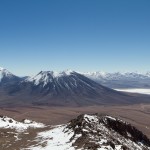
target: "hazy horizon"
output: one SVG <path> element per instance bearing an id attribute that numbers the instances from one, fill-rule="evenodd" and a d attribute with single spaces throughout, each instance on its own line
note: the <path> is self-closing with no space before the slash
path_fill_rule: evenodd
<path id="1" fill-rule="evenodd" d="M 14 72 L 12 72 L 12 71 L 6 68 L 0 66 L 0 69 L 5 69 L 14 74 L 15 75 L 24 77 L 22 76 L 34 76 L 41 72 L 42 71 L 52 71 L 56 73 L 60 73 L 64 71 L 74 71 L 80 73 L 88 73 L 101 72 L 102 74 L 105 73 L 119 73 L 117 72 L 122 73 L 132 73 L 130 72 L 134 73 L 145 74 L 150 72 L 149 70 L 148 70 L 144 72 L 136 71 L 137 70 L 127 71 L 128 70 L 121 71 L 117 70 L 119 71 L 114 71 L 110 72 L 112 71 L 97 70 L 79 70 L 67 69 L 61 70 L 53 69 L 55 70 L 50 69 L 46 70 L 38 70 L 37 72 L 31 73 L 33 72 L 28 72 L 28 75 L 27 73 L 23 74 L 19 74 L 15 73 L 18 71 Z"/>

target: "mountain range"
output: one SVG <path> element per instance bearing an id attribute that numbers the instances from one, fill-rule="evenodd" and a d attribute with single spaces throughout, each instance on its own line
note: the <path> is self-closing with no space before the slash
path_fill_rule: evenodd
<path id="1" fill-rule="evenodd" d="M 127 72 L 123 73 L 119 72 L 112 73 L 102 72 L 87 72 L 82 74 L 89 78 L 101 84 L 110 88 L 116 89 L 123 88 L 150 88 L 150 72 L 145 73 L 145 74 L 134 72 Z"/>
<path id="2" fill-rule="evenodd" d="M 83 75 L 95 81 L 96 82 L 101 84 L 107 87 L 116 89 L 121 88 L 150 88 L 150 72 L 143 73 L 133 72 L 123 72 L 125 73 L 119 72 L 110 73 L 106 72 L 99 71 L 95 72 L 76 72 Z M 27 76 L 23 77 L 20 77 L 13 74 L 6 69 L 4 69 L 0 67 L 0 83 L 1 85 L 3 81 L 3 84 L 7 82 L 7 83 L 19 81 L 23 80 L 27 78 Z M 70 70 L 66 70 L 68 71 L 56 72 L 52 71 L 48 71 L 51 72 L 53 76 L 58 77 L 56 76 L 61 76 L 67 74 L 69 75 L 69 72 L 74 72 Z M 37 76 L 32 76 L 34 77 L 29 77 L 29 79 L 30 79 Z M 37 78 L 36 81 L 37 83 Z"/>
<path id="3" fill-rule="evenodd" d="M 39 105 L 62 106 L 75 106 L 96 105 L 100 105 L 129 104 L 145 102 L 149 102 L 149 97 L 145 95 L 138 95 L 126 94 L 122 92 L 119 92 L 104 86 L 93 80 L 84 75 L 74 71 L 65 71 L 61 72 L 45 71 L 40 72 L 36 75 L 32 77 L 25 77 L 21 78 L 14 75 L 5 69 L 0 68 L 0 95 L 1 93 L 0 102 L 1 106 L 6 105 L 26 105 L 30 104 L 35 105 Z"/>

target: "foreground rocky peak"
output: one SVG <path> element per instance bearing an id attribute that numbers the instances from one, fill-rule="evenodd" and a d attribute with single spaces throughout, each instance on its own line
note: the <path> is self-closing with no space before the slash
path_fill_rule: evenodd
<path id="1" fill-rule="evenodd" d="M 124 150 L 146 150 L 150 149 L 150 141 L 145 135 L 130 124 L 117 118 L 116 118 L 109 116 L 89 115 L 80 115 L 75 119 L 70 122 L 67 127 L 68 129 L 72 129 L 74 132 L 74 136 L 70 139 L 73 140 L 75 136 L 79 135 L 81 136 L 77 139 L 76 139 L 73 145 L 78 147 L 79 148 L 96 150 L 97 149 L 107 149 L 111 150 L 115 149 Z"/>
<path id="2" fill-rule="evenodd" d="M 36 141 L 41 144 L 31 146 L 29 149 L 35 150 L 39 149 L 40 150 L 47 150 L 51 149 L 64 150 L 98 150 L 150 150 L 150 140 L 140 131 L 134 127 L 130 124 L 122 120 L 110 116 L 96 115 L 90 115 L 84 114 L 86 115 L 81 115 L 77 117 L 78 118 L 72 120 L 67 124 L 63 125 L 55 126 L 51 130 L 39 133 L 36 139 Z M 41 146 L 45 143 L 47 144 L 43 147 Z"/>
<path id="3" fill-rule="evenodd" d="M 17 148 L 23 150 L 150 150 L 150 140 L 140 131 L 130 124 L 120 119 L 111 116 L 105 115 L 97 115 L 99 114 L 89 115 L 85 114 L 77 117 L 66 124 L 54 126 L 44 125 L 44 124 L 29 120 L 26 119 L 20 122 L 8 117 L 4 116 L 0 116 L 0 129 L 1 131 L 0 136 L 5 139 L 3 141 L 2 139 L 1 148 L 6 150 L 6 144 L 8 149 L 15 149 Z M 8 145 L 9 139 L 10 141 Z"/>

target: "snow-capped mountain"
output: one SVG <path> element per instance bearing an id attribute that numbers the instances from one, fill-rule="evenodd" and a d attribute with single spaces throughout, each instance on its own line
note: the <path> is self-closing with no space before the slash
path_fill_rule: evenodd
<path id="1" fill-rule="evenodd" d="M 140 100 L 138 99 L 134 99 L 134 97 L 130 97 L 130 96 L 123 93 L 119 92 L 116 91 L 103 86 L 88 78 L 83 75 L 73 71 L 69 71 L 57 73 L 52 71 L 42 71 L 33 77 L 28 78 L 16 85 L 11 86 L 9 90 L 9 94 L 13 96 L 16 100 L 19 99 L 19 102 L 25 102 L 30 104 L 39 105 L 45 105 L 74 106 L 94 105 L 101 104 L 120 104 L 124 103 L 126 104 L 130 103 L 137 102 Z"/>
<path id="2" fill-rule="evenodd" d="M 14 75 L 9 72 L 9 71 L 5 69 L 0 67 L 0 83 L 3 79 L 4 78 L 12 78 Z"/>
<path id="3" fill-rule="evenodd" d="M 148 72 L 144 74 L 139 73 L 135 72 L 127 72 L 123 73 L 119 72 L 112 73 L 102 72 L 89 72 L 85 73 L 82 73 L 86 76 L 94 79 L 105 80 L 122 80 L 120 79 L 124 80 L 137 79 L 150 79 L 150 73 Z"/>
<path id="4" fill-rule="evenodd" d="M 4 84 L 6 83 L 10 84 L 8 83 L 16 82 L 21 80 L 22 79 L 18 77 L 10 72 L 6 69 L 0 67 L 0 84 Z"/>
<path id="5" fill-rule="evenodd" d="M 133 126 L 130 124 L 122 120 L 110 116 L 94 115 L 90 115 L 84 114 L 86 115 L 81 115 L 77 117 L 78 118 L 72 120 L 67 124 L 52 127 L 54 128 L 52 129 L 47 131 L 41 132 L 38 134 L 35 140 L 37 142 L 36 144 L 29 147 L 28 149 L 37 150 L 48 150 L 52 149 L 63 150 L 73 150 L 77 149 L 86 150 L 136 150 L 150 150 L 150 140 L 141 132 Z"/>
<path id="6" fill-rule="evenodd" d="M 141 96 L 136 97 L 135 95 L 131 96 L 122 92 L 116 91 L 106 87 L 107 83 L 112 83 L 110 87 L 114 84 L 111 79 L 109 82 L 107 82 L 104 79 L 102 83 L 86 76 L 82 74 L 70 70 L 61 72 L 45 71 L 41 71 L 36 76 L 30 77 L 20 78 L 8 72 L 4 69 L 2 69 L 3 78 L 1 84 L 5 86 L 0 86 L 0 91 L 3 98 L 0 102 L 1 105 L 7 105 L 7 104 L 11 105 L 24 104 L 35 105 L 68 106 L 82 106 L 91 105 L 114 104 L 127 104 L 143 102 L 149 102 L 149 98 L 146 96 L 141 97 Z M 5 73 L 7 78 L 4 81 Z M 104 72 L 102 76 L 107 76 Z M 132 83 L 127 81 L 124 83 Z M 121 84 L 120 79 L 118 84 Z"/>
<path id="7" fill-rule="evenodd" d="M 150 73 L 148 72 L 144 74 L 139 73 L 135 72 L 127 72 L 123 73 L 119 72 L 112 73 L 102 72 L 86 72 L 88 73 L 84 73 L 82 74 L 89 78 L 105 86 L 112 88 L 150 88 Z"/>
<path id="8" fill-rule="evenodd" d="M 115 89 L 126 88 L 150 88 L 150 72 L 148 72 L 144 74 L 136 72 L 125 72 L 123 73 L 119 72 L 111 73 L 99 71 L 96 72 L 77 72 L 75 73 L 81 74 L 87 77 L 104 86 Z M 35 86 L 36 85 L 39 85 L 45 87 L 49 82 L 53 82 L 53 78 L 55 81 L 61 77 L 67 77 L 71 75 L 74 71 L 69 70 L 60 72 L 48 71 L 42 71 L 38 74 L 36 76 L 30 77 L 19 77 L 11 73 L 6 69 L 0 68 L 0 85 L 7 85 L 8 83 L 8 86 L 13 83 L 18 84 L 18 82 L 24 81 L 29 82 L 33 82 Z M 68 86 L 67 84 L 64 86 Z"/>
<path id="9" fill-rule="evenodd" d="M 74 71 L 68 70 L 66 71 L 59 72 L 49 71 L 43 71 L 39 72 L 36 76 L 30 77 L 29 77 L 24 81 L 27 82 L 32 82 L 36 85 L 43 85 L 43 87 L 50 83 L 51 81 L 52 83 L 54 79 L 57 79 L 61 77 L 69 76 L 74 73 L 72 72 Z"/>
<path id="10" fill-rule="evenodd" d="M 146 76 L 150 78 L 150 72 L 148 72 L 147 71 Z"/>

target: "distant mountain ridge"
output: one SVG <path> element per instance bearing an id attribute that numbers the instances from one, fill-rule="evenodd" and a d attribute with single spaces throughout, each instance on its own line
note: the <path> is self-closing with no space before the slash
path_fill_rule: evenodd
<path id="1" fill-rule="evenodd" d="M 0 67 L 0 85 L 10 84 L 15 82 L 19 82 L 21 79 L 21 78 L 13 74 L 6 69 Z"/>
<path id="2" fill-rule="evenodd" d="M 98 71 L 96 72 L 77 72 L 75 73 L 81 74 L 98 83 L 102 85 L 113 89 L 136 88 L 150 88 L 150 72 L 143 73 L 133 72 L 123 72 L 125 73 L 119 72 L 110 73 L 106 72 Z M 39 79 L 40 77 L 40 75 L 45 73 L 50 74 L 53 78 L 57 78 L 62 76 L 66 76 L 70 74 L 72 72 L 76 72 L 74 71 L 68 70 L 59 72 L 51 71 L 42 71 L 36 75 L 31 77 L 30 76 L 26 77 L 20 77 L 15 75 L 11 73 L 6 69 L 0 68 L 0 85 L 4 85 L 5 83 L 9 84 L 8 83 L 24 81 L 33 81 L 35 85 L 36 84 L 37 84 L 43 82 L 44 84 L 45 85 L 48 80 L 49 83 L 47 76 L 43 76 L 42 79 L 41 78 L 39 83 L 38 77 Z"/>
<path id="3" fill-rule="evenodd" d="M 11 78 L 15 77 L 23 79 L 32 80 L 37 80 L 37 79 L 39 76 L 41 72 L 45 73 L 46 72 L 52 75 L 52 76 L 57 78 L 58 77 L 68 75 L 72 72 L 76 72 L 85 76 L 95 81 L 102 81 L 102 83 L 107 81 L 111 81 L 124 80 L 130 81 L 135 80 L 135 81 L 140 80 L 150 80 L 150 72 L 143 73 L 133 72 L 116 72 L 112 73 L 99 71 L 93 72 L 81 72 L 69 70 L 57 72 L 56 71 L 41 71 L 38 76 L 38 73 L 36 76 L 30 77 L 32 76 L 24 77 L 20 77 L 16 75 L 13 74 L 6 69 L 5 69 L 1 67 L 0 68 L 0 83 L 3 79 L 4 78 Z"/>
<path id="4" fill-rule="evenodd" d="M 0 67 L 0 82 L 5 78 L 9 78 L 9 79 L 14 77 L 16 75 L 14 75 L 7 70 L 3 68 Z"/>
<path id="5" fill-rule="evenodd" d="M 23 104 L 32 105 L 38 105 L 61 106 L 76 106 L 99 105 L 104 105 L 127 104 L 131 104 L 145 102 L 150 102 L 148 96 L 138 96 L 130 94 L 124 94 L 126 93 L 116 91 L 105 86 L 89 78 L 84 75 L 74 71 L 69 70 L 61 72 L 47 71 L 41 71 L 36 75 L 32 77 L 18 77 L 12 74 L 6 70 L 2 68 L 1 74 L 3 75 L 0 84 L 0 94 L 1 92 L 0 102 L 1 106 L 6 105 L 25 105 Z"/>
<path id="6" fill-rule="evenodd" d="M 111 73 L 98 71 L 96 72 L 91 72 L 83 73 L 84 75 L 94 79 L 105 79 L 109 80 L 124 79 L 150 79 L 150 72 L 145 73 L 141 74 L 143 73 L 133 72 L 127 72 L 121 73 L 123 72 L 117 72 Z"/>
<path id="7" fill-rule="evenodd" d="M 97 82 L 98 83 L 99 83 L 110 88 L 115 88 L 113 89 L 120 88 L 150 88 L 150 72 L 145 73 L 145 74 L 134 72 L 128 72 L 124 73 L 118 72 L 114 73 L 98 72 L 86 72 L 88 73 L 84 73 L 82 74 L 89 78 Z"/>

